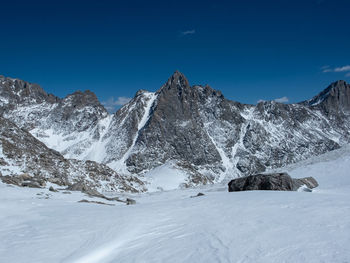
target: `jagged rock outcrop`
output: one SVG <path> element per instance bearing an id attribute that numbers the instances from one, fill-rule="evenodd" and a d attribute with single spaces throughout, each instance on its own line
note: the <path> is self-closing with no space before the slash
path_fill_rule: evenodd
<path id="1" fill-rule="evenodd" d="M 35 104 L 48 103 L 53 104 L 58 102 L 60 99 L 52 94 L 48 94 L 38 85 L 23 81 L 23 80 L 8 78 L 0 75 L 0 83 L 1 87 L 0 92 L 0 114 L 4 111 L 12 110 L 16 108 L 16 105 L 26 105 L 30 106 Z"/>
<path id="2" fill-rule="evenodd" d="M 306 185 L 310 189 L 317 187 L 318 185 L 317 181 L 311 177 L 298 179 L 294 179 L 290 177 L 287 173 L 275 173 L 271 174 L 262 174 L 252 175 L 231 180 L 228 184 L 228 191 L 231 192 L 241 191 L 260 190 L 265 190 L 288 191 L 295 191 L 299 189 L 302 185 Z"/>
<path id="3" fill-rule="evenodd" d="M 336 149 L 350 141 L 350 86 L 344 81 L 337 81 L 312 99 L 296 104 L 284 104 L 271 101 L 261 102 L 254 106 L 228 100 L 219 92 L 208 86 L 191 86 L 185 76 L 176 71 L 156 93 L 140 90 L 133 99 L 114 114 L 108 114 L 92 92 L 76 92 L 62 99 L 48 94 L 36 85 L 7 78 L 0 78 L 0 112 L 50 147 L 58 151 L 66 157 L 82 160 L 91 160 L 105 164 L 121 174 L 136 174 L 143 180 L 144 173 L 160 165 L 171 162 L 176 164 L 176 168 L 185 170 L 189 175 L 184 185 L 190 186 L 221 181 L 227 178 L 259 173 L 271 168 L 276 168 Z"/>
<path id="4" fill-rule="evenodd" d="M 183 162 L 190 163 L 193 169 L 207 175 L 211 175 L 212 181 L 221 180 L 225 177 L 216 175 L 221 174 L 228 175 L 233 172 L 236 176 L 260 172 L 268 168 L 275 168 L 338 148 L 340 144 L 349 141 L 347 125 L 342 124 L 334 125 L 321 110 L 300 104 L 284 104 L 273 102 L 262 102 L 257 105 L 245 105 L 225 99 L 221 93 L 207 86 L 196 86 L 190 87 L 186 78 L 180 72 L 175 72 L 163 87 L 154 94 L 158 97 L 154 100 L 148 120 L 139 132 L 134 148 L 126 161 L 129 171 L 137 173 L 146 170 L 173 159 Z"/>
<path id="5" fill-rule="evenodd" d="M 314 111 L 318 111 L 322 112 L 322 115 L 326 117 L 329 122 L 335 127 L 340 126 L 347 127 L 348 131 L 350 127 L 350 85 L 343 80 L 340 80 L 333 83 L 328 87 L 310 100 L 301 103 L 307 105 Z M 349 139 L 349 134 L 350 133 L 346 134 L 348 141 Z"/>
<path id="6" fill-rule="evenodd" d="M 36 187 L 43 187 L 47 181 L 60 185 L 67 186 L 77 183 L 83 183 L 96 190 L 102 191 L 133 192 L 144 191 L 143 183 L 135 177 L 127 175 L 123 176 L 118 174 L 108 166 L 91 161 L 82 161 L 64 158 L 60 153 L 54 150 L 50 149 L 44 144 L 38 140 L 25 130 L 20 128 L 5 118 L 0 117 L 0 170 L 1 178 L 3 182 L 21 186 Z"/>
<path id="7" fill-rule="evenodd" d="M 4 183 L 9 184 L 25 187 L 36 188 L 41 188 L 46 186 L 46 182 L 44 178 L 41 178 L 37 176 L 31 176 L 27 174 L 13 175 L 2 176 L 0 173 L 0 178 Z"/>
<path id="8" fill-rule="evenodd" d="M 318 186 L 319 185 L 317 181 L 312 177 L 304 177 L 306 178 L 293 179 L 293 182 L 296 189 L 297 189 L 303 186 L 304 185 L 310 189 L 312 189 Z"/>
<path id="9" fill-rule="evenodd" d="M 153 168 L 154 164 L 141 161 L 145 159 L 151 159 L 160 164 L 172 159 L 185 161 L 190 159 L 192 164 L 205 166 L 216 165 L 220 165 L 221 161 L 220 155 L 217 150 L 214 144 L 210 142 L 210 138 L 205 128 L 201 116 L 201 106 L 209 96 L 216 96 L 214 91 L 206 96 L 201 96 L 200 88 L 191 88 L 186 78 L 181 73 L 176 72 L 168 81 L 155 95 L 157 98 L 151 109 L 152 111 L 148 121 L 140 132 L 133 152 L 127 160 L 127 165 L 132 172 L 139 172 L 143 170 Z"/>
<path id="10" fill-rule="evenodd" d="M 304 103 L 314 107 L 318 106 L 318 107 L 323 109 L 327 113 L 339 114 L 340 113 L 349 113 L 350 109 L 350 84 L 347 84 L 344 80 L 340 80 L 333 83 L 328 87 L 320 93 L 310 100 L 306 101 Z"/>
<path id="11" fill-rule="evenodd" d="M 77 158 L 83 160 L 91 160 L 94 158 L 86 158 L 87 150 L 92 147 L 93 142 L 98 141 L 102 136 L 107 124 L 105 120 L 109 115 L 106 110 L 101 104 L 94 93 L 90 91 L 78 91 L 71 94 L 62 99 L 51 94 L 47 94 L 40 86 L 16 79 L 0 77 L 0 115 L 13 121 L 16 125 L 29 131 L 36 137 L 45 143 L 49 147 L 57 150 L 69 158 Z"/>

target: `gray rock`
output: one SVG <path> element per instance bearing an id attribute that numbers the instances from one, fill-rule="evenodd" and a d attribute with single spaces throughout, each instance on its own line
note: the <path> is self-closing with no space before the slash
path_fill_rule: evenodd
<path id="1" fill-rule="evenodd" d="M 206 195 L 200 192 L 198 194 L 194 196 L 190 196 L 191 198 L 198 197 Z"/>
<path id="2" fill-rule="evenodd" d="M 129 198 L 126 199 L 126 204 L 129 205 L 131 205 L 136 204 L 136 200 Z"/>
<path id="3" fill-rule="evenodd" d="M 29 180 L 33 180 L 33 177 L 26 173 L 22 174 L 19 174 L 21 175 L 17 176 L 18 179 L 22 181 Z"/>
<path id="4" fill-rule="evenodd" d="M 90 196 L 104 198 L 104 195 L 103 195 L 83 182 L 78 182 L 74 184 L 69 186 L 67 189 L 67 190 L 76 191 L 80 191 Z"/>
<path id="5" fill-rule="evenodd" d="M 11 184 L 23 187 L 37 188 L 41 188 L 45 186 L 46 184 L 45 180 L 39 177 L 32 177 L 27 174 L 20 174 L 22 175 L 6 176 L 0 176 L 0 178 L 4 183 Z"/>
<path id="6" fill-rule="evenodd" d="M 63 179 L 62 181 L 62 178 L 49 178 L 48 181 L 54 184 L 56 184 L 60 186 L 62 186 L 66 185 L 66 183 Z"/>
<path id="7" fill-rule="evenodd" d="M 342 113 L 344 111 L 350 111 L 350 85 L 343 80 L 340 80 L 333 83 L 320 93 L 311 99 L 303 103 L 309 104 L 309 106 L 322 108 L 327 114 L 333 114 L 337 115 Z"/>
<path id="8" fill-rule="evenodd" d="M 59 191 L 53 188 L 55 187 L 50 186 L 49 189 L 49 191 L 53 192 L 57 192 Z"/>
<path id="9" fill-rule="evenodd" d="M 318 186 L 318 182 L 312 177 L 305 177 L 307 178 L 293 179 L 294 187 L 295 188 L 297 189 L 304 185 L 310 189 L 316 188 Z"/>
<path id="10" fill-rule="evenodd" d="M 231 192 L 239 191 L 260 190 L 265 190 L 288 191 L 295 191 L 302 185 L 306 184 L 309 188 L 313 188 L 318 186 L 317 181 L 311 177 L 299 179 L 293 179 L 286 173 L 276 173 L 272 174 L 260 174 L 248 176 L 231 180 L 228 184 L 228 191 Z"/>
<path id="11" fill-rule="evenodd" d="M 100 193 L 96 190 L 91 187 L 85 183 L 83 182 L 78 182 L 68 187 L 67 190 L 75 191 L 79 191 L 84 193 L 90 196 L 91 197 L 95 197 L 102 198 L 109 201 L 113 201 L 122 202 L 128 205 L 135 204 L 136 202 L 135 200 L 128 198 L 125 201 L 120 199 L 119 197 L 108 197 Z"/>
<path id="12" fill-rule="evenodd" d="M 3 183 L 10 184 L 14 185 L 21 186 L 22 180 L 21 181 L 18 177 L 12 176 L 1 176 L 0 178 Z"/>
<path id="13" fill-rule="evenodd" d="M 37 188 L 42 188 L 42 187 L 39 182 L 33 181 L 23 181 L 20 186 L 24 187 Z"/>

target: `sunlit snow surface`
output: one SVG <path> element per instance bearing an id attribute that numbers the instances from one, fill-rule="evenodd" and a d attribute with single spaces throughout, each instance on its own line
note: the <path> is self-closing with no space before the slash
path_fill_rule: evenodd
<path id="1" fill-rule="evenodd" d="M 181 188 L 181 186 L 185 181 L 188 176 L 185 171 L 178 169 L 170 162 L 162 165 L 150 171 L 145 174 L 144 176 L 148 191 L 149 192 L 153 192 L 167 190 L 172 190 L 176 189 Z"/>
<path id="2" fill-rule="evenodd" d="M 225 185 L 219 185 L 197 189 L 167 191 L 133 196 L 138 204 L 129 206 L 119 203 L 109 206 L 76 202 L 81 199 L 90 199 L 80 193 L 66 194 L 50 192 L 46 190 L 11 187 L 0 183 L 0 262 L 133 262 L 302 262 L 350 262 L 350 148 L 347 147 L 285 169 L 294 177 L 314 176 L 321 185 L 311 193 L 305 192 L 287 192 L 259 191 L 228 193 Z M 205 196 L 189 198 L 199 192 L 203 192 Z M 44 198 L 46 194 L 52 194 L 48 200 Z M 44 191 L 44 195 L 36 194 Z"/>

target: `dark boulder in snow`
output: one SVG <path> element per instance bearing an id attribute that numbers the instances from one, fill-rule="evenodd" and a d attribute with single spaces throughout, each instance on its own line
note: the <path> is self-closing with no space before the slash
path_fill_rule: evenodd
<path id="1" fill-rule="evenodd" d="M 287 173 L 275 173 L 271 174 L 262 174 L 252 175 L 245 177 L 239 178 L 232 180 L 228 183 L 228 188 L 229 192 L 239 191 L 260 190 L 265 190 L 288 191 L 295 191 L 303 185 L 305 185 L 309 188 L 313 188 L 318 186 L 317 182 L 314 178 L 310 177 L 298 179 L 294 179 L 290 177 Z"/>
<path id="2" fill-rule="evenodd" d="M 200 192 L 198 194 L 194 196 L 190 196 L 191 198 L 198 197 L 206 195 Z"/>
<path id="3" fill-rule="evenodd" d="M 131 205 L 136 204 L 136 201 L 134 199 L 128 198 L 127 198 L 125 202 L 126 202 L 127 205 Z"/>
<path id="4" fill-rule="evenodd" d="M 57 190 L 52 186 L 50 186 L 49 189 L 49 191 L 54 192 L 58 192 L 58 190 Z"/>

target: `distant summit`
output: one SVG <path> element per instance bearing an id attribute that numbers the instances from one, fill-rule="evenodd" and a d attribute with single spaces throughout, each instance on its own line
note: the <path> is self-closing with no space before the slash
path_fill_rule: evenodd
<path id="1" fill-rule="evenodd" d="M 65 158 L 71 158 L 85 161 L 90 160 L 107 165 L 121 175 L 135 175 L 147 185 L 147 173 L 156 167 L 163 166 L 179 170 L 186 175 L 180 186 L 185 187 L 222 181 L 232 178 L 262 172 L 267 169 L 279 167 L 330 151 L 350 142 L 350 86 L 344 81 L 334 82 L 322 92 L 310 100 L 295 104 L 285 104 L 273 102 L 266 102 L 255 105 L 244 104 L 226 99 L 221 92 L 207 86 L 191 86 L 185 75 L 176 70 L 157 92 L 138 91 L 133 99 L 114 114 L 109 114 L 92 91 L 77 91 L 61 99 L 47 93 L 37 85 L 4 77 L 0 77 L 0 113 L 6 118 L 29 132 L 48 147 L 60 152 Z"/>
<path id="2" fill-rule="evenodd" d="M 350 111 L 350 84 L 346 83 L 347 82 L 343 80 L 339 80 L 333 83 L 319 94 L 307 102 L 311 106 L 315 106 L 320 105 L 325 111 L 334 113 L 337 112 Z"/>

